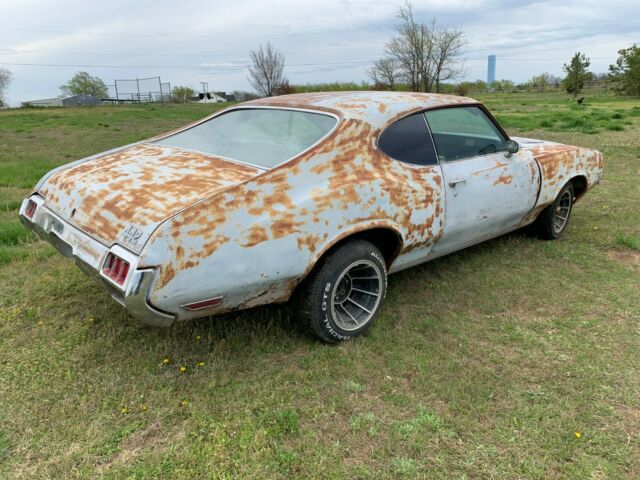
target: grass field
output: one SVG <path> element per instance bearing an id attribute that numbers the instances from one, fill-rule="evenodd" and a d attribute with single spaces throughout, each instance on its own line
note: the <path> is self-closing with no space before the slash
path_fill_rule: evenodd
<path id="1" fill-rule="evenodd" d="M 295 311 L 276 306 L 153 330 L 136 322 L 70 262 L 24 230 L 16 218 L 20 201 L 42 174 L 54 166 L 172 128 L 207 114 L 213 106 L 114 107 L 0 111 L 0 478 L 540 478 L 640 478 L 640 101 L 609 96 L 589 97 L 582 108 L 563 95 L 512 94 L 482 97 L 510 133 L 599 148 L 606 156 L 604 181 L 577 204 L 567 233 L 559 242 L 544 242 L 515 233 L 392 276 L 384 312 L 369 336 L 337 347 L 320 344 L 296 325 Z"/>

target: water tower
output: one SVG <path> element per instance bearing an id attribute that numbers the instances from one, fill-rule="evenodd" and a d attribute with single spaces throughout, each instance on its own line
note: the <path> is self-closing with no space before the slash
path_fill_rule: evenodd
<path id="1" fill-rule="evenodd" d="M 489 86 L 495 81 L 496 63 L 496 56 L 494 55 L 489 55 L 488 58 L 487 82 L 488 86 Z"/>

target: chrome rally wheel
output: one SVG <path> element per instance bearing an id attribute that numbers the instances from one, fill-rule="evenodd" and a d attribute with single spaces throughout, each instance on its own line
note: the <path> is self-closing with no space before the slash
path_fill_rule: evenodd
<path id="1" fill-rule="evenodd" d="M 331 251 L 323 258 L 307 281 L 307 285 L 302 294 L 302 312 L 313 333 L 326 342 L 335 343 L 353 338 L 366 332 L 371 326 L 379 314 L 383 304 L 386 291 L 387 280 L 386 263 L 379 249 L 369 242 L 362 240 L 355 240 L 343 244 Z"/>
<path id="2" fill-rule="evenodd" d="M 331 312 L 336 325 L 345 331 L 354 331 L 369 322 L 376 311 L 381 299 L 382 286 L 384 282 L 384 274 L 376 264 L 369 260 L 362 260 L 351 263 L 341 274 L 336 281 L 336 286 L 333 290 L 331 298 Z"/>

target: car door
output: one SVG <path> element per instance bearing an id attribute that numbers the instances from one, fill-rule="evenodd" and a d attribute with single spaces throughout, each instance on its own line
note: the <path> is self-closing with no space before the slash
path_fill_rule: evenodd
<path id="1" fill-rule="evenodd" d="M 507 137 L 480 106 L 464 106 L 439 109 L 425 112 L 442 170 L 445 187 L 445 222 L 442 236 L 431 252 L 433 256 L 444 254 L 514 230 L 535 204 L 539 188 L 540 173 L 533 157 L 528 151 L 520 151 L 512 155 L 506 152 Z"/>

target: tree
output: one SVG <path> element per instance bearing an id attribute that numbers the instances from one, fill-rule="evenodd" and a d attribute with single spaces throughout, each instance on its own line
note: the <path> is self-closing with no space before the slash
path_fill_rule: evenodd
<path id="1" fill-rule="evenodd" d="M 244 91 L 234 90 L 232 93 L 237 101 L 240 102 L 248 101 L 257 99 L 259 96 L 252 92 L 248 92 Z"/>
<path id="2" fill-rule="evenodd" d="M 619 56 L 615 64 L 609 67 L 612 79 L 619 82 L 617 89 L 619 92 L 627 95 L 640 96 L 640 48 L 635 44 L 630 47 L 618 51 Z"/>
<path id="3" fill-rule="evenodd" d="M 397 77 L 407 83 L 412 91 L 430 92 L 434 90 L 439 92 L 443 82 L 457 78 L 465 71 L 459 61 L 459 56 L 464 43 L 462 31 L 438 27 L 435 19 L 428 25 L 417 22 L 414 17 L 412 4 L 407 2 L 399 11 L 400 24 L 397 28 L 397 35 L 386 44 L 386 57 L 394 60 L 397 70 Z"/>
<path id="4" fill-rule="evenodd" d="M 500 80 L 496 80 L 491 83 L 491 89 L 495 91 L 502 92 L 512 92 L 515 88 L 515 83 L 510 80 L 502 79 Z"/>
<path id="5" fill-rule="evenodd" d="M 291 85 L 287 79 L 285 79 L 284 82 L 277 86 L 274 95 L 285 95 L 292 94 L 296 92 L 296 90 L 295 86 Z"/>
<path id="6" fill-rule="evenodd" d="M 472 90 L 478 92 L 486 92 L 488 88 L 487 84 L 484 80 L 478 79 L 473 82 L 473 86 Z"/>
<path id="7" fill-rule="evenodd" d="M 572 58 L 569 64 L 564 64 L 563 69 L 565 71 L 566 75 L 562 83 L 567 93 L 571 93 L 575 97 L 582 92 L 585 83 L 592 78 L 592 74 L 587 70 L 590 65 L 590 60 L 583 54 L 577 51 Z"/>
<path id="8" fill-rule="evenodd" d="M 89 73 L 82 71 L 78 71 L 71 79 L 69 83 L 60 87 L 62 94 L 66 96 L 75 95 L 91 95 L 100 98 L 104 98 L 108 97 L 108 91 L 104 82 L 98 77 L 91 76 Z"/>
<path id="9" fill-rule="evenodd" d="M 534 76 L 529 80 L 529 84 L 534 88 L 540 90 L 540 92 L 544 92 L 545 88 L 552 85 L 556 85 L 559 81 L 559 78 L 549 73 L 546 72 L 539 75 Z"/>
<path id="10" fill-rule="evenodd" d="M 366 72 L 374 83 L 374 87 L 380 90 L 384 89 L 395 90 L 396 82 L 398 75 L 398 70 L 397 61 L 392 57 L 384 57 L 373 62 L 373 66 Z"/>
<path id="11" fill-rule="evenodd" d="M 176 101 L 180 101 L 185 102 L 189 100 L 193 97 L 195 93 L 194 89 L 187 86 L 181 86 L 177 85 L 172 88 L 171 93 L 175 100 Z"/>
<path id="12" fill-rule="evenodd" d="M 432 34 L 434 38 L 433 60 L 435 64 L 433 73 L 436 92 L 440 93 L 440 86 L 442 82 L 457 78 L 463 75 L 465 70 L 463 65 L 458 62 L 458 58 L 464 45 L 463 34 L 461 30 L 444 28 L 439 30 L 436 29 L 435 19 L 432 24 Z"/>
<path id="13" fill-rule="evenodd" d="M 455 86 L 454 91 L 456 95 L 462 96 L 466 96 L 470 92 L 474 85 L 472 82 L 464 81 L 465 82 L 461 82 Z"/>
<path id="14" fill-rule="evenodd" d="M 265 96 L 273 96 L 276 92 L 278 88 L 285 84 L 288 84 L 288 80 L 283 75 L 284 69 L 285 57 L 268 42 L 265 48 L 261 45 L 258 50 L 251 50 L 250 54 L 252 65 L 249 69 L 249 81 L 254 88 L 261 94 Z"/>
<path id="15" fill-rule="evenodd" d="M 5 98 L 4 96 L 12 79 L 12 75 L 10 71 L 4 68 L 0 68 L 0 107 L 5 106 Z"/>

